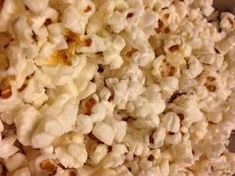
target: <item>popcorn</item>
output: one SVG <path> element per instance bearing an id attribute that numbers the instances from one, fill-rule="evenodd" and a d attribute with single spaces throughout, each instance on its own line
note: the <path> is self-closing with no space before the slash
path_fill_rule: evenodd
<path id="1" fill-rule="evenodd" d="M 203 70 L 203 66 L 201 64 L 197 59 L 196 57 L 190 57 L 188 61 L 189 68 L 184 70 L 184 75 L 188 77 L 190 79 L 197 77 Z"/>
<path id="2" fill-rule="evenodd" d="M 41 3 L 39 2 L 41 1 L 33 1 L 33 2 L 29 0 L 24 0 L 25 5 L 33 12 L 38 13 L 42 13 L 46 8 L 48 6 L 49 0 L 46 0 Z"/>
<path id="3" fill-rule="evenodd" d="M 235 42 L 235 34 L 234 32 L 230 32 L 232 33 L 229 33 L 228 37 L 221 41 L 222 42 L 217 43 L 215 47 L 216 47 L 216 48 L 220 53 L 225 54 L 229 51 L 234 47 L 235 43 L 234 40 Z"/>
<path id="4" fill-rule="evenodd" d="M 127 123 L 124 121 L 119 121 L 113 120 L 112 122 L 111 120 L 111 125 L 113 129 L 114 133 L 114 137 L 115 135 L 114 139 L 116 142 L 121 143 L 124 138 L 126 134 Z"/>
<path id="5" fill-rule="evenodd" d="M 15 154 L 18 150 L 18 148 L 14 146 L 14 141 L 15 143 L 16 139 L 14 136 L 9 136 L 11 137 L 7 137 L 1 140 L 0 143 L 1 150 L 0 153 L 0 158 L 4 159 L 8 159 L 11 156 Z"/>
<path id="6" fill-rule="evenodd" d="M 126 18 L 126 14 L 121 13 L 117 11 L 115 11 L 112 16 L 108 21 L 108 23 L 112 29 L 115 33 L 119 33 L 123 30 L 124 30 L 128 23 L 127 22 Z"/>
<path id="7" fill-rule="evenodd" d="M 55 148 L 55 153 L 54 157 L 58 159 L 64 167 L 71 167 L 78 168 L 82 166 L 86 161 L 88 156 L 86 148 L 84 142 L 83 135 L 79 133 L 75 132 L 69 132 L 71 133 L 67 133 L 57 139 L 53 144 Z"/>
<path id="8" fill-rule="evenodd" d="M 111 126 L 104 122 L 97 122 L 94 127 L 92 132 L 94 135 L 96 137 L 101 141 L 108 145 L 112 145 L 114 138 L 115 137 L 113 128 Z"/>
<path id="9" fill-rule="evenodd" d="M 21 168 L 18 170 L 14 172 L 13 176 L 31 176 L 31 175 L 30 171 L 28 167 L 24 167 L 26 168 Z"/>
<path id="10" fill-rule="evenodd" d="M 18 112 L 17 116 L 16 116 L 14 121 L 16 126 L 17 132 L 17 138 L 22 144 L 26 145 L 30 145 L 31 143 L 31 136 L 30 134 L 32 133 L 34 125 L 37 123 L 40 118 L 40 113 L 33 107 L 28 105 L 23 108 L 22 108 L 20 112 Z"/>
<path id="11" fill-rule="evenodd" d="M 27 176 L 47 175 L 68 176 L 76 175 L 91 176 L 153 176 L 231 175 L 235 170 L 235 156 L 227 150 L 229 136 L 234 127 L 235 104 L 234 99 L 235 80 L 234 71 L 235 66 L 234 59 L 234 15 L 227 12 L 221 13 L 221 20 L 213 13 L 212 0 L 186 0 L 182 1 L 164 0 L 138 0 L 134 1 L 116 0 L 80 0 L 46 0 L 42 2 L 25 0 L 21 1 L 5 0 L 0 5 L 0 149 L 0 174 Z"/>
<path id="12" fill-rule="evenodd" d="M 93 163 L 97 164 L 101 162 L 103 158 L 107 155 L 108 151 L 108 149 L 106 145 L 102 144 L 98 145 L 95 149 L 95 150 L 92 155 L 91 159 Z"/>
<path id="13" fill-rule="evenodd" d="M 55 153 L 62 164 L 66 167 L 71 167 L 78 168 L 80 167 L 86 162 L 87 158 L 87 154 L 86 149 L 84 145 L 85 144 L 76 143 L 72 143 L 64 146 L 60 146 L 55 148 Z"/>
<path id="14" fill-rule="evenodd" d="M 154 132 L 152 136 L 153 140 L 153 144 L 151 144 L 152 149 L 153 148 L 157 148 L 161 147 L 164 143 L 164 140 L 166 136 L 166 132 L 165 128 L 160 127 L 159 129 Z"/>
<path id="15" fill-rule="evenodd" d="M 85 32 L 85 28 L 89 18 L 93 13 L 94 11 L 94 6 L 92 2 L 83 0 L 83 1 L 75 5 L 76 6 L 71 5 L 67 7 L 63 13 L 63 15 L 62 24 L 66 27 L 72 31 L 76 33 L 82 34 Z M 87 6 L 84 5 L 87 4 Z"/>
<path id="16" fill-rule="evenodd" d="M 166 130 L 167 131 L 174 132 L 172 133 L 177 133 L 179 131 L 180 125 L 180 120 L 176 113 L 170 112 L 166 114 L 165 115 L 162 120 L 163 123 Z"/>
<path id="17" fill-rule="evenodd" d="M 111 42 L 113 43 L 109 43 L 106 50 L 104 52 L 104 62 L 106 65 L 110 65 L 110 67 L 111 69 L 115 69 L 120 68 L 121 64 L 122 66 L 123 61 L 120 55 L 120 51 L 124 48 L 125 44 L 125 42 L 123 38 L 122 37 L 118 37 L 116 38 Z"/>
<path id="18" fill-rule="evenodd" d="M 83 134 L 87 134 L 91 132 L 93 127 L 93 123 L 91 118 L 89 116 L 83 115 L 79 115 L 77 119 L 76 126 L 78 131 L 82 133 Z"/>
<path id="19" fill-rule="evenodd" d="M 27 166 L 28 162 L 27 164 L 27 160 L 25 156 L 21 153 L 17 153 L 15 154 L 9 158 L 8 158 L 6 162 L 6 166 L 8 170 L 8 171 L 12 172 L 24 166 Z"/>

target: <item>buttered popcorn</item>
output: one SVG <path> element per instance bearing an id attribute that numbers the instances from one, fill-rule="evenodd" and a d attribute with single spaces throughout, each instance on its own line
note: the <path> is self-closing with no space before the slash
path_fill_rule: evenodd
<path id="1" fill-rule="evenodd" d="M 235 155 L 227 150 L 228 140 L 231 132 L 235 127 L 235 51 L 235 18 L 233 14 L 226 12 L 219 14 L 212 8 L 212 0 L 106 0 L 0 0 L 0 175 L 31 176 L 53 175 L 58 176 L 147 176 L 222 176 L 235 174 Z"/>

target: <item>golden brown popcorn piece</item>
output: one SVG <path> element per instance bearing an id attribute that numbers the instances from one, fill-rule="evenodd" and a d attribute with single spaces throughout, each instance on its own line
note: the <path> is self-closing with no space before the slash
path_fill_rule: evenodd
<path id="1" fill-rule="evenodd" d="M 55 66 L 59 64 L 64 65 L 68 65 L 68 66 L 72 65 L 72 61 L 73 57 L 74 56 L 76 52 L 76 48 L 80 46 L 81 47 L 87 47 L 91 46 L 92 42 L 92 40 L 91 39 L 87 37 L 81 36 L 72 32 L 68 30 L 66 30 L 65 33 L 66 40 L 68 44 L 68 48 L 66 49 L 56 51 L 47 61 L 47 64 L 53 66 Z"/>
<path id="2" fill-rule="evenodd" d="M 45 160 L 40 163 L 40 167 L 42 170 L 51 174 L 55 174 L 57 169 L 57 167 L 55 163 L 50 159 L 46 159 L 48 160 Z"/>
<path id="3" fill-rule="evenodd" d="M 5 99 L 9 98 L 12 94 L 11 85 L 10 86 L 10 81 L 15 79 L 15 76 L 11 75 L 9 75 L 0 82 L 0 97 L 4 99 Z"/>
<path id="4" fill-rule="evenodd" d="M 93 107 L 96 103 L 96 100 L 92 97 L 90 97 L 86 99 L 81 102 L 81 110 L 83 114 L 90 115 L 91 113 L 91 111 Z"/>

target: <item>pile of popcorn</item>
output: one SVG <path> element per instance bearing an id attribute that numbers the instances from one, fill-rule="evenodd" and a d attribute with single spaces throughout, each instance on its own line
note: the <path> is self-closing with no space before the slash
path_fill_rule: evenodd
<path id="1" fill-rule="evenodd" d="M 235 155 L 227 150 L 230 133 L 235 127 L 235 16 L 229 12 L 219 13 L 212 7 L 212 0 L 0 0 L 0 175 L 5 176 L 140 176 L 227 176 L 235 173 Z"/>

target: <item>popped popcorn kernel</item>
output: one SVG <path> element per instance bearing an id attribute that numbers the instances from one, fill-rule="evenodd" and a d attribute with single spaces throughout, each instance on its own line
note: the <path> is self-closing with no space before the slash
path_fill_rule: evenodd
<path id="1" fill-rule="evenodd" d="M 0 175 L 25 176 L 40 176 L 45 175 L 70 176 L 181 176 L 232 175 L 235 171 L 235 155 L 228 150 L 229 137 L 234 128 L 235 96 L 235 16 L 229 12 L 219 12 L 212 7 L 213 0 L 93 0 L 0 0 Z"/>

